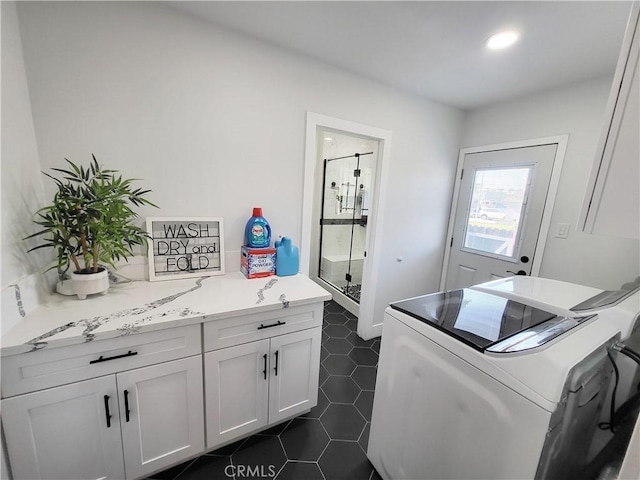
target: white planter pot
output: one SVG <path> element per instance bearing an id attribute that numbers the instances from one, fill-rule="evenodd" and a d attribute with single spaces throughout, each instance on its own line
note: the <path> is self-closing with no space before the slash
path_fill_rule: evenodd
<path id="1" fill-rule="evenodd" d="M 71 279 L 73 286 L 73 290 L 80 300 L 84 300 L 87 295 L 99 293 L 106 294 L 109 286 L 108 270 L 104 268 L 96 273 L 71 273 Z"/>

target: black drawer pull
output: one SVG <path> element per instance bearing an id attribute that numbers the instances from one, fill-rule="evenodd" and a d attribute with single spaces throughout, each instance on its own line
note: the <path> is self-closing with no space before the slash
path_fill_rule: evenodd
<path id="1" fill-rule="evenodd" d="M 98 359 L 90 361 L 89 364 L 92 364 L 104 362 L 121 358 L 132 356 L 134 356 L 138 354 L 138 352 L 134 352 L 130 350 L 125 354 L 123 354 L 110 357 L 106 357 L 100 356 Z"/>
<path id="2" fill-rule="evenodd" d="M 264 364 L 264 368 L 263 373 L 265 381 L 267 378 L 267 354 L 264 354 L 263 356 Z"/>
<path id="3" fill-rule="evenodd" d="M 129 397 L 128 399 L 129 394 L 128 390 L 125 389 L 124 392 L 125 412 L 126 422 L 129 422 L 130 420 Z"/>
<path id="4" fill-rule="evenodd" d="M 274 367 L 275 376 L 279 375 L 278 374 L 278 359 L 279 353 L 277 349 L 275 352 L 275 369 Z"/>
<path id="5" fill-rule="evenodd" d="M 258 330 L 263 329 L 274 327 L 286 324 L 286 322 L 284 322 L 278 321 L 278 322 L 274 324 L 266 325 L 260 324 L 259 328 L 258 326 L 257 328 Z"/>
<path id="6" fill-rule="evenodd" d="M 106 416 L 106 420 L 107 428 L 110 428 L 111 424 L 111 417 L 109 407 L 109 397 L 108 395 L 104 395 L 105 412 Z"/>

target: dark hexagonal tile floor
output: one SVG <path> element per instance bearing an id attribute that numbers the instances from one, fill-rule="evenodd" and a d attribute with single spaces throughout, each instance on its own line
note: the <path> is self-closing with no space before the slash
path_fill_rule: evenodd
<path id="1" fill-rule="evenodd" d="M 323 384 L 333 376 L 348 376 L 352 374 L 357 365 L 346 355 L 333 355 L 329 354 L 323 359 L 321 359 L 322 364 L 329 374 L 329 378 L 325 379 Z"/>
<path id="2" fill-rule="evenodd" d="M 342 354 L 346 355 L 353 349 L 353 345 L 347 339 L 339 338 L 329 338 L 323 345 L 330 354 Z"/>
<path id="3" fill-rule="evenodd" d="M 151 479 L 164 480 L 236 479 L 245 478 L 264 478 L 280 480 L 380 480 L 379 476 L 366 457 L 380 344 L 379 340 L 363 341 L 357 334 L 357 319 L 334 301 L 325 302 L 318 404 L 306 414 L 226 446 L 153 475 Z"/>
<path id="4" fill-rule="evenodd" d="M 361 392 L 361 390 L 355 382 L 350 377 L 331 375 L 324 383 L 321 389 L 327 396 L 332 403 L 353 403 Z"/>
<path id="5" fill-rule="evenodd" d="M 342 325 L 333 324 L 329 324 L 324 327 L 324 332 L 332 338 L 346 338 L 351 332 L 346 326 Z"/>
<path id="6" fill-rule="evenodd" d="M 280 439 L 285 451 L 286 456 L 288 460 L 310 461 L 316 462 L 328 444 L 330 439 L 319 420 L 315 419 L 298 417 L 292 420 L 280 436 Z"/>
<path id="7" fill-rule="evenodd" d="M 348 440 L 357 441 L 362 433 L 366 423 L 365 419 L 359 413 L 355 406 L 345 404 L 331 403 L 322 415 L 320 420 L 332 440 Z"/>

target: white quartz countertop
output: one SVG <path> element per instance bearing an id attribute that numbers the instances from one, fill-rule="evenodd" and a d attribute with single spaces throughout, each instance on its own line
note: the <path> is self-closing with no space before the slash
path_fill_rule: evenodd
<path id="1" fill-rule="evenodd" d="M 331 299 L 331 294 L 306 276 L 301 274 L 284 277 L 274 276 L 256 279 L 246 279 L 239 271 L 227 275 L 154 282 L 139 281 L 111 287 L 106 295 L 93 295 L 84 300 L 55 294 L 0 338 L 0 355 L 5 356 L 47 348 L 64 346 L 190 324 L 314 303 Z"/>

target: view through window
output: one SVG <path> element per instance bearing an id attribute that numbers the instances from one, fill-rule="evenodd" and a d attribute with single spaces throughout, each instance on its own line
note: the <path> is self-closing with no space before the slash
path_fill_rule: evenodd
<path id="1" fill-rule="evenodd" d="M 474 177 L 473 188 L 467 222 L 464 245 L 464 250 L 472 250 L 476 253 L 512 258 L 517 254 L 516 247 L 520 234 L 520 227 L 525 210 L 527 193 L 533 168 L 520 166 L 511 168 L 492 168 L 476 169 Z"/>

